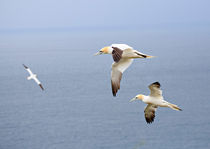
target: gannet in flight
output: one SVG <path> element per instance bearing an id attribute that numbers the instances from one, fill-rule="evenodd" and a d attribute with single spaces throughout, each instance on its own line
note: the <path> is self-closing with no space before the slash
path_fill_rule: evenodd
<path id="1" fill-rule="evenodd" d="M 150 56 L 139 52 L 140 51 L 135 50 L 131 47 L 125 44 L 111 44 L 113 45 L 109 46 L 103 48 L 98 52 L 94 55 L 109 54 L 111 54 L 113 58 L 114 62 L 112 65 L 111 78 L 111 83 L 113 96 L 116 96 L 117 91 L 120 89 L 120 82 L 122 77 L 122 73 L 132 64 L 134 58 L 151 58 L 154 56 Z"/>
<path id="2" fill-rule="evenodd" d="M 28 67 L 23 64 L 24 68 L 27 70 L 30 75 L 30 76 L 26 78 L 29 80 L 33 79 L 40 87 L 43 91 L 44 89 L 41 83 L 37 78 L 37 76 L 38 75 L 34 74 L 33 73 Z"/>
<path id="3" fill-rule="evenodd" d="M 141 100 L 147 104 L 148 104 L 145 108 L 144 110 L 146 122 L 148 123 L 152 123 L 154 120 L 155 116 L 155 112 L 158 107 L 168 107 L 174 110 L 181 111 L 182 111 L 178 106 L 170 103 L 164 100 L 163 96 L 162 95 L 162 90 L 160 89 L 160 85 L 161 86 L 159 82 L 155 82 L 148 86 L 150 90 L 150 95 L 148 96 L 140 94 L 138 95 L 134 98 L 129 101 L 131 102 L 135 100 Z"/>

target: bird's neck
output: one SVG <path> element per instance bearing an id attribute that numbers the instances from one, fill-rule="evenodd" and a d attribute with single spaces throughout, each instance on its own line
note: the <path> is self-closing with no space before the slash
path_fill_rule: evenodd
<path id="1" fill-rule="evenodd" d="M 113 48 L 109 47 L 107 50 L 107 54 L 112 54 Z"/>
<path id="2" fill-rule="evenodd" d="M 143 95 L 142 100 L 143 102 L 147 102 L 149 98 L 149 96 Z"/>

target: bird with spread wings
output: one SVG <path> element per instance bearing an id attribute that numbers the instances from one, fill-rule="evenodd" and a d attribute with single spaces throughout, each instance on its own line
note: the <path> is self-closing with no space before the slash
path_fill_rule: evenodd
<path id="1" fill-rule="evenodd" d="M 30 68 L 23 64 L 24 68 L 27 70 L 30 75 L 30 76 L 26 78 L 29 80 L 33 79 L 40 87 L 43 91 L 44 89 L 41 83 L 37 78 L 37 75 L 33 73 L 30 69 Z"/>
<path id="2" fill-rule="evenodd" d="M 120 83 L 122 76 L 123 72 L 130 66 L 135 58 L 151 58 L 155 56 L 153 56 L 147 55 L 140 52 L 125 44 L 111 44 L 113 45 L 109 46 L 103 48 L 98 52 L 94 55 L 109 54 L 111 54 L 113 58 L 114 62 L 112 65 L 111 78 L 111 83 L 113 96 L 116 96 L 117 93 L 120 88 Z"/>
<path id="3" fill-rule="evenodd" d="M 132 99 L 131 98 L 130 102 L 137 100 L 141 100 L 145 103 L 147 104 L 147 105 L 144 110 L 145 115 L 145 119 L 147 123 L 152 123 L 154 121 L 155 115 L 155 111 L 156 111 L 158 107 L 167 107 L 173 109 L 173 110 L 182 111 L 177 105 L 170 103 L 164 100 L 163 96 L 162 95 L 162 90 L 160 89 L 160 85 L 161 86 L 159 82 L 154 82 L 148 86 L 150 90 L 150 95 L 146 96 L 147 95 L 140 94 L 136 96 Z"/>

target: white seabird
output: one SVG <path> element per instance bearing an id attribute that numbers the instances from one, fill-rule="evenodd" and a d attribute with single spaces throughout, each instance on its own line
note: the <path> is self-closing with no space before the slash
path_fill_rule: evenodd
<path id="1" fill-rule="evenodd" d="M 94 55 L 108 54 L 112 54 L 112 55 L 114 62 L 112 65 L 111 80 L 112 90 L 113 96 L 116 96 L 117 91 L 120 89 L 120 82 L 122 77 L 122 73 L 132 64 L 134 58 L 151 58 L 154 56 L 150 56 L 142 53 L 125 44 L 111 44 L 113 45 L 109 46 L 103 48 L 98 52 Z"/>
<path id="2" fill-rule="evenodd" d="M 41 83 L 37 78 L 37 75 L 33 73 L 30 69 L 31 68 L 29 68 L 25 65 L 23 63 L 24 68 L 27 70 L 30 75 L 30 76 L 26 78 L 29 80 L 33 79 L 40 87 L 43 91 L 44 89 Z"/>
<path id="3" fill-rule="evenodd" d="M 131 102 L 137 100 L 141 100 L 147 104 L 148 104 L 145 108 L 144 110 L 146 122 L 148 123 L 152 123 L 154 120 L 155 116 L 155 112 L 158 107 L 168 107 L 174 110 L 181 111 L 183 111 L 177 105 L 169 103 L 170 102 L 165 101 L 162 95 L 162 90 L 160 89 L 160 85 L 161 86 L 159 82 L 155 82 L 148 86 L 150 90 L 151 91 L 149 96 L 144 95 L 140 94 L 138 95 L 134 98 L 129 101 Z"/>

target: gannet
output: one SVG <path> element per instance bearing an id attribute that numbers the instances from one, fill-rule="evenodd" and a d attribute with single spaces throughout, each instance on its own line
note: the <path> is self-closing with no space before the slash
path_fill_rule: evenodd
<path id="1" fill-rule="evenodd" d="M 44 89 L 41 83 L 37 78 L 37 75 L 33 73 L 30 69 L 31 68 L 29 68 L 25 65 L 23 63 L 24 68 L 27 70 L 30 75 L 31 76 L 27 77 L 27 80 L 31 80 L 32 79 L 39 85 L 42 90 L 44 90 Z"/>
<path id="2" fill-rule="evenodd" d="M 148 86 L 150 90 L 150 95 L 148 96 L 140 94 L 135 97 L 129 101 L 131 102 L 137 100 L 141 100 L 147 104 L 148 104 L 145 108 L 144 110 L 146 122 L 148 123 L 152 123 L 154 120 L 155 116 L 155 112 L 158 107 L 168 107 L 174 110 L 181 111 L 183 111 L 177 105 L 169 103 L 170 102 L 165 101 L 162 95 L 162 90 L 160 89 L 160 85 L 161 86 L 159 82 L 155 82 Z"/>
<path id="3" fill-rule="evenodd" d="M 111 83 L 113 96 L 116 96 L 117 91 L 120 89 L 120 82 L 122 77 L 122 73 L 132 64 L 134 58 L 151 58 L 154 56 L 150 56 L 142 53 L 125 44 L 111 44 L 113 45 L 102 48 L 99 52 L 93 55 L 110 54 L 111 54 L 113 58 L 114 62 L 112 65 L 111 78 Z"/>

